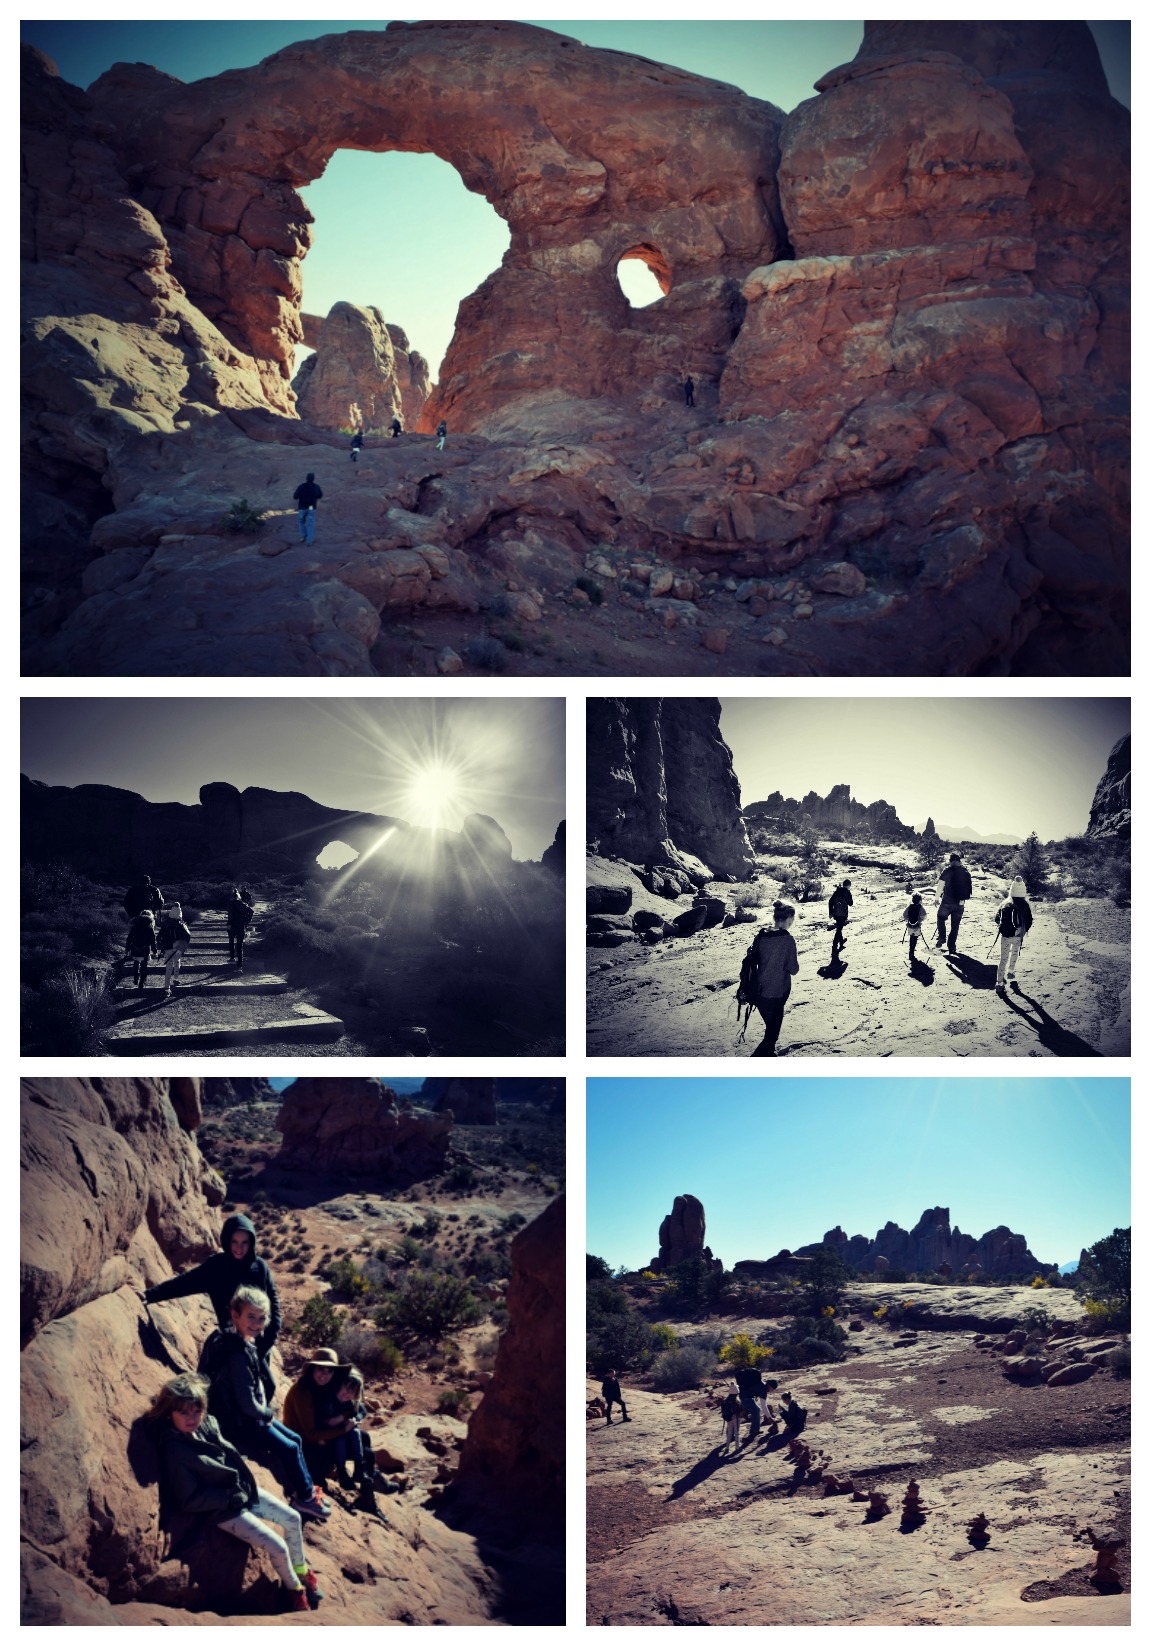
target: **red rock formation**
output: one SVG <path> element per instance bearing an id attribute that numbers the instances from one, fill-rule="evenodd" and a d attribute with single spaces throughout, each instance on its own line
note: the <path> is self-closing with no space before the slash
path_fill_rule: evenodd
<path id="1" fill-rule="evenodd" d="M 424 1081 L 421 1096 L 424 1105 L 441 1114 L 449 1110 L 457 1124 L 495 1125 L 497 1121 L 496 1083 L 493 1078 L 432 1077 Z"/>
<path id="2" fill-rule="evenodd" d="M 285 1089 L 282 1107 L 275 1123 L 283 1138 L 275 1161 L 278 1168 L 345 1175 L 426 1176 L 442 1167 L 450 1142 L 453 1119 L 398 1107 L 395 1091 L 373 1079 L 304 1077 Z"/>
<path id="3" fill-rule="evenodd" d="M 740 808 L 740 789 L 720 727 L 720 705 L 713 699 L 592 699 L 588 700 L 587 770 L 588 834 L 594 850 L 640 863 L 684 871 L 699 878 L 701 864 L 717 874 L 746 876 L 754 867 Z"/>
<path id="4" fill-rule="evenodd" d="M 304 360 L 292 381 L 299 416 L 325 430 L 385 430 L 403 407 L 390 334 L 380 310 L 340 301 L 331 308 L 313 344 L 314 352 Z"/>
<path id="5" fill-rule="evenodd" d="M 938 1272 L 941 1263 L 949 1263 L 953 1271 L 965 1274 L 979 1270 L 1000 1278 L 1047 1271 L 1052 1267 L 1033 1257 L 1025 1238 L 1000 1225 L 977 1239 L 951 1226 L 949 1208 L 927 1208 L 912 1230 L 906 1231 L 889 1221 L 871 1241 L 860 1234 L 849 1238 L 839 1226 L 827 1232 L 821 1244 L 833 1246 L 850 1267 L 862 1270 L 881 1269 L 894 1266 L 915 1272 Z M 807 1255 L 817 1248 L 810 1246 L 799 1249 Z"/>
<path id="6" fill-rule="evenodd" d="M 678 1195 L 674 1198 L 672 1211 L 662 1220 L 659 1231 L 659 1252 L 649 1266 L 658 1273 L 694 1257 L 701 1257 L 710 1268 L 722 1268 L 721 1260 L 714 1258 L 709 1247 L 705 1244 L 706 1224 L 703 1205 L 694 1195 Z"/>
<path id="7" fill-rule="evenodd" d="M 1131 827 L 1131 742 L 1128 734 L 1120 739 L 1111 750 L 1106 769 L 1095 790 L 1086 835 L 1094 839 L 1106 838 L 1129 839 Z"/>
<path id="8" fill-rule="evenodd" d="M 507 1294 L 509 1324 L 501 1339 L 491 1381 L 469 1426 L 452 1495 L 458 1506 L 497 1505 L 500 1515 L 528 1541 L 561 1542 L 564 1516 L 565 1430 L 565 1199 L 561 1196 L 515 1236 L 511 1246 L 512 1274 Z"/>
<path id="9" fill-rule="evenodd" d="M 1085 24 L 869 24 L 861 52 L 788 117 L 732 88 L 521 24 L 430 22 L 297 43 L 257 65 L 186 86 L 143 65 L 118 65 L 83 95 L 31 64 L 25 181 L 33 312 L 24 464 L 36 480 L 29 565 L 34 635 L 49 633 L 84 594 L 66 629 L 32 653 L 35 668 L 74 673 L 283 673 L 372 673 L 371 650 L 389 608 L 477 609 L 476 577 L 522 572 L 564 589 L 606 548 L 644 561 L 608 592 L 623 622 L 684 629 L 719 671 L 798 673 L 1109 673 L 1126 669 L 1127 116 L 1107 93 Z M 300 194 L 339 146 L 437 152 L 510 223 L 511 247 L 500 268 L 466 301 L 422 428 L 448 415 L 453 452 L 380 477 L 380 493 L 325 516 L 326 540 L 313 554 L 267 539 L 246 555 L 210 531 L 229 499 L 285 508 L 293 484 L 252 447 L 295 444 L 318 469 L 327 437 L 293 422 L 289 367 L 301 335 L 301 262 L 312 233 Z M 630 310 L 615 274 L 628 256 L 647 262 L 667 291 L 650 309 Z M 784 582 L 699 607 L 706 571 Z M 396 507 L 397 479 L 420 499 L 420 536 Z M 118 518 L 95 533 L 81 591 L 83 535 L 107 512 L 104 484 Z M 162 647 L 132 621 L 143 600 L 166 633 Z M 690 369 L 698 385 L 696 413 L 679 405 L 679 380 Z M 464 450 L 457 430 L 507 443 Z"/>
<path id="10" fill-rule="evenodd" d="M 826 829 L 860 831 L 877 840 L 911 841 L 916 838 L 916 829 L 901 822 L 893 806 L 882 800 L 866 804 L 852 798 L 849 784 L 833 786 L 825 798 L 811 791 L 800 800 L 785 797 L 776 790 L 763 801 L 753 802 L 744 807 L 744 820 L 749 827 L 755 824 L 790 830 L 810 827 L 818 831 Z"/>

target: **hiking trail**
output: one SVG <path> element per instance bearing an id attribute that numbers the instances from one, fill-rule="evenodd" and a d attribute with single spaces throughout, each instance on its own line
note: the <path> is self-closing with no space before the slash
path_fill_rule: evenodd
<path id="1" fill-rule="evenodd" d="M 229 961 L 226 919 L 222 910 L 204 910 L 192 927 L 192 939 L 171 997 L 165 1000 L 163 963 L 150 963 L 146 990 L 142 993 L 132 987 L 130 969 L 114 990 L 117 1018 L 105 1038 L 109 1055 L 128 1056 L 158 1053 L 191 1054 L 227 1047 L 256 1046 L 267 1053 L 282 1044 L 335 1041 L 345 1034 L 344 1021 L 312 1004 L 304 990 L 294 989 L 282 975 L 265 971 L 246 958 L 243 973 Z"/>

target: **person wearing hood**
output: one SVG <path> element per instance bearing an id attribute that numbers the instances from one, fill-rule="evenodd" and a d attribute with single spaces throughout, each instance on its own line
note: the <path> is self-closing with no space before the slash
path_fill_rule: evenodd
<path id="1" fill-rule="evenodd" d="M 221 1331 L 226 1331 L 231 1323 L 231 1303 L 236 1291 L 245 1286 L 253 1287 L 266 1294 L 270 1305 L 268 1325 L 258 1338 L 257 1347 L 262 1360 L 266 1360 L 280 1333 L 281 1313 L 274 1281 L 267 1263 L 257 1255 L 255 1225 L 243 1214 L 233 1214 L 226 1219 L 220 1235 L 221 1250 L 191 1270 L 144 1291 L 144 1302 L 150 1304 L 200 1294 L 209 1295 Z"/>
<path id="2" fill-rule="evenodd" d="M 143 909 L 133 918 L 126 937 L 125 956 L 131 959 L 133 966 L 133 985 L 141 991 L 146 990 L 149 960 L 159 956 L 154 917 L 150 909 Z"/>
<path id="3" fill-rule="evenodd" d="M 169 998 L 173 988 L 179 986 L 179 975 L 183 959 L 191 943 L 191 932 L 184 920 L 181 904 L 177 902 L 165 905 L 157 936 L 157 945 L 165 959 L 165 998 Z"/>
<path id="4" fill-rule="evenodd" d="M 1023 941 L 1033 923 L 1032 911 L 1026 896 L 1026 886 L 1022 878 L 1018 876 L 1012 881 L 1006 896 L 996 911 L 995 920 L 1000 939 L 1000 955 L 997 973 L 996 992 L 1001 996 L 1006 995 L 1006 982 L 1011 982 L 1016 989 L 1015 972 Z"/>

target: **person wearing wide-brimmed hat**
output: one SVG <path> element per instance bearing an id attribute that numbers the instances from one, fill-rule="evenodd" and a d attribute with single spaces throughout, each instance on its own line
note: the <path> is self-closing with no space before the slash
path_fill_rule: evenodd
<path id="1" fill-rule="evenodd" d="M 325 1427 L 324 1392 L 331 1384 L 334 1377 L 345 1375 L 350 1368 L 350 1362 L 342 1361 L 334 1349 L 325 1347 L 316 1350 L 286 1394 L 284 1406 L 284 1423 L 301 1436 L 307 1466 L 315 1479 L 323 1480 L 334 1465 L 335 1458 L 332 1429 Z"/>

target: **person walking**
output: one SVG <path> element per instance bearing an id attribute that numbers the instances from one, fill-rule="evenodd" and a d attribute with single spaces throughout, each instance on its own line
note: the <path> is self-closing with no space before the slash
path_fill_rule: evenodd
<path id="1" fill-rule="evenodd" d="M 622 1414 L 621 1422 L 630 1422 L 625 1403 L 623 1402 L 620 1385 L 616 1372 L 612 1369 L 608 1371 L 601 1385 L 601 1394 L 606 1404 L 607 1412 L 607 1424 L 612 1425 L 611 1411 L 613 1404 L 618 1404 Z"/>
<path id="2" fill-rule="evenodd" d="M 400 437 L 403 431 L 403 422 L 398 414 L 394 416 L 390 426 L 390 434 L 391 438 L 395 439 Z"/>
<path id="3" fill-rule="evenodd" d="M 908 951 L 909 965 L 914 966 L 914 959 L 917 942 L 922 939 L 926 948 L 927 940 L 923 927 L 927 914 L 921 893 L 914 893 L 911 902 L 904 910 L 903 917 L 909 947 Z"/>
<path id="4" fill-rule="evenodd" d="M 165 997 L 170 998 L 173 988 L 179 986 L 179 975 L 183 959 L 191 944 L 191 932 L 183 918 L 182 907 L 178 902 L 165 905 L 157 937 L 159 951 L 165 958 Z"/>
<path id="5" fill-rule="evenodd" d="M 958 853 L 951 853 L 948 867 L 939 878 L 943 889 L 937 913 L 937 931 L 935 947 L 943 949 L 945 940 L 948 954 L 956 954 L 957 935 L 964 912 L 964 903 L 972 894 L 971 876 Z M 950 931 L 946 930 L 950 920 Z"/>
<path id="6" fill-rule="evenodd" d="M 353 434 L 350 445 L 350 459 L 352 463 L 357 463 L 359 455 L 363 447 L 364 437 L 362 430 L 358 430 Z"/>
<path id="7" fill-rule="evenodd" d="M 833 939 L 831 958 L 834 963 L 840 952 L 845 946 L 844 927 L 849 918 L 849 912 L 853 904 L 850 879 L 845 879 L 837 885 L 828 902 L 828 914 L 835 927 Z"/>
<path id="8" fill-rule="evenodd" d="M 437 450 L 443 451 L 448 433 L 448 426 L 446 420 L 442 419 L 439 423 L 436 430 Z"/>
<path id="9" fill-rule="evenodd" d="M 728 1445 L 738 1450 L 739 1442 L 739 1421 L 741 1406 L 741 1400 L 737 1385 L 732 1382 L 721 1404 L 720 1410 L 725 1426 L 725 1435 L 721 1453 L 727 1451 Z"/>
<path id="10" fill-rule="evenodd" d="M 141 991 L 145 992 L 149 960 L 158 957 L 154 916 L 149 908 L 139 912 L 132 921 L 127 935 L 125 953 L 133 961 L 133 985 Z"/>
<path id="11" fill-rule="evenodd" d="M 254 913 L 252 905 L 244 900 L 238 888 L 233 888 L 231 899 L 226 906 L 226 918 L 229 946 L 229 962 L 235 961 L 238 971 L 243 972 L 243 948 L 246 931 Z"/>
<path id="12" fill-rule="evenodd" d="M 310 472 L 306 476 L 305 481 L 298 486 L 293 494 L 293 498 L 297 505 L 300 541 L 310 545 L 314 542 L 316 510 L 319 502 L 323 495 L 322 489 L 315 483 L 314 473 Z"/>
<path id="13" fill-rule="evenodd" d="M 1006 992 L 1006 983 L 1010 982 L 1018 989 L 1015 979 L 1016 968 L 1024 939 L 1033 925 L 1033 914 L 1026 896 L 1026 886 L 1022 878 L 1017 876 L 1012 882 L 1005 898 L 996 911 L 995 920 L 1000 939 L 1000 954 L 995 991 L 1002 997 Z"/>
<path id="14" fill-rule="evenodd" d="M 735 1374 L 735 1381 L 739 1392 L 742 1409 L 750 1421 L 749 1442 L 754 1440 L 759 1430 L 762 1419 L 762 1414 L 757 1397 L 767 1395 L 761 1374 L 757 1368 L 748 1366 L 738 1368 Z"/>
<path id="15" fill-rule="evenodd" d="M 736 1004 L 758 1010 L 764 1022 L 764 1037 L 752 1056 L 774 1057 L 793 976 L 799 972 L 798 952 L 790 930 L 796 913 L 793 906 L 776 901 L 773 906 L 773 925 L 759 932 L 745 955 Z"/>
<path id="16" fill-rule="evenodd" d="M 688 375 L 685 379 L 683 384 L 685 400 L 685 405 L 690 408 L 694 407 L 695 402 L 694 398 L 695 386 L 692 376 Z"/>
<path id="17" fill-rule="evenodd" d="M 144 910 L 150 911 L 155 919 L 161 909 L 165 900 L 160 888 L 152 882 L 150 875 L 144 874 L 139 882 L 130 887 L 124 897 L 122 905 L 125 912 L 131 920 Z"/>

